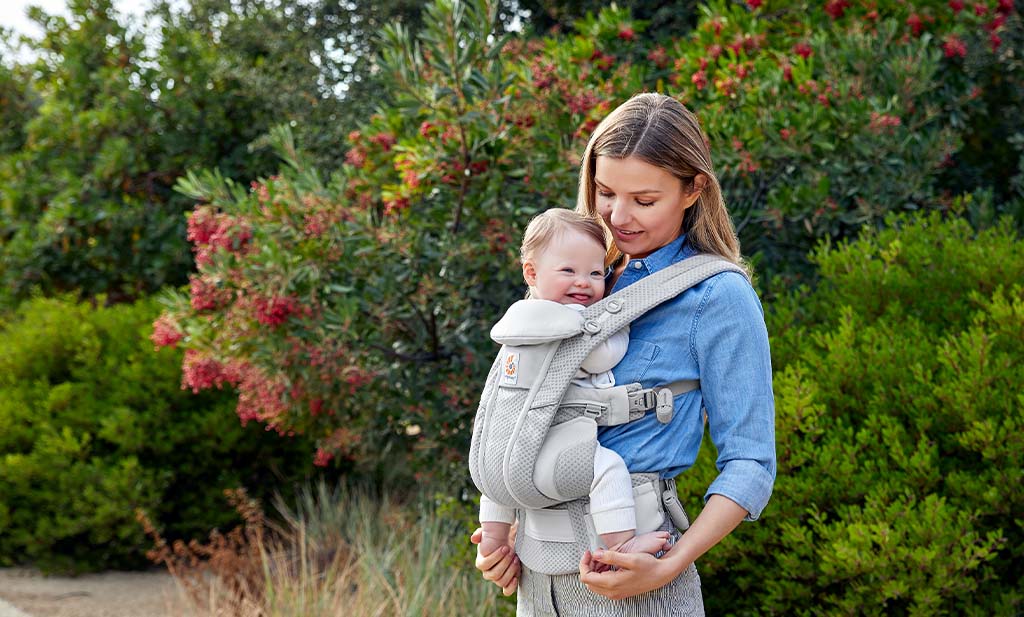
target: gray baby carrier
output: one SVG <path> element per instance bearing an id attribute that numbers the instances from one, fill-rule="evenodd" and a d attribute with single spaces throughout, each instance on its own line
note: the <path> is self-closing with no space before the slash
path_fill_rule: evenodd
<path id="1" fill-rule="evenodd" d="M 744 272 L 736 265 L 714 255 L 697 255 L 672 265 L 609 296 L 579 312 L 569 311 L 557 319 L 544 318 L 533 300 L 517 302 L 508 312 L 517 311 L 516 319 L 504 319 L 492 331 L 492 338 L 503 345 L 489 373 L 474 422 L 469 461 L 471 476 L 476 488 L 495 502 L 517 510 L 519 525 L 515 549 L 522 562 L 533 571 L 551 575 L 576 572 L 583 550 L 596 548 L 599 541 L 588 512 L 588 497 L 593 479 L 597 427 L 617 425 L 636 420 L 653 411 L 662 423 L 670 422 L 674 409 L 674 397 L 700 387 L 697 381 L 680 381 L 645 390 L 637 382 L 604 389 L 582 388 L 571 383 L 586 356 L 608 337 L 659 304 L 714 275 L 726 271 Z M 689 526 L 671 480 L 662 481 L 656 473 L 632 474 L 638 534 L 668 528 L 669 521 L 684 531 Z"/>

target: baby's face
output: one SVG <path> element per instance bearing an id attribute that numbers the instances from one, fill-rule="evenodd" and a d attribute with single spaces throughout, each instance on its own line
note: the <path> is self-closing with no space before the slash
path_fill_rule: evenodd
<path id="1" fill-rule="evenodd" d="M 546 248 L 524 264 L 524 274 L 527 284 L 531 286 L 534 297 L 566 304 L 580 304 L 586 307 L 603 298 L 605 289 L 604 274 L 605 249 L 592 238 L 577 231 L 568 231 L 553 240 Z"/>

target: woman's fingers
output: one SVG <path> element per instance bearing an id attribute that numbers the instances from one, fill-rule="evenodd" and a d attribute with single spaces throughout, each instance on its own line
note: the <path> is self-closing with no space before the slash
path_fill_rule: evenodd
<path id="1" fill-rule="evenodd" d="M 628 570 L 635 569 L 640 555 L 647 555 L 644 553 L 623 553 L 607 550 L 597 550 L 593 555 L 593 560 L 611 566 L 616 566 L 620 569 L 624 569 Z"/>
<path id="2" fill-rule="evenodd" d="M 517 556 L 513 555 L 512 559 L 507 568 L 504 572 L 501 577 L 495 580 L 495 583 L 499 585 L 504 590 L 509 588 L 514 580 L 518 577 L 520 568 L 519 567 L 519 561 Z"/>
<path id="3" fill-rule="evenodd" d="M 508 559 L 509 547 L 502 547 L 483 557 L 478 552 L 475 564 L 476 568 L 484 572 L 484 576 L 490 580 L 494 577 L 488 577 L 487 574 L 492 570 L 504 559 Z M 505 568 L 501 568 L 503 573 Z"/>

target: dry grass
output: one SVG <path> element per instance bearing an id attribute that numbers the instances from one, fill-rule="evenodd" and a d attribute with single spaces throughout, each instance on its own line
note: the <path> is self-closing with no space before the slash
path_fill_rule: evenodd
<path id="1" fill-rule="evenodd" d="M 371 498 L 365 492 L 327 488 L 322 484 L 303 493 L 294 508 L 277 502 L 284 524 L 270 524 L 257 504 L 241 491 L 229 491 L 229 500 L 243 517 L 244 525 L 226 534 L 212 533 L 208 544 L 176 542 L 168 545 L 141 512 L 139 517 L 156 544 L 149 557 L 165 565 L 178 582 L 195 616 L 224 617 L 364 617 L 379 616 L 438 617 L 500 614 L 497 590 L 480 578 L 469 562 L 463 568 L 449 565 L 457 544 L 467 542 L 465 532 L 422 506 L 402 504 L 391 498 Z"/>

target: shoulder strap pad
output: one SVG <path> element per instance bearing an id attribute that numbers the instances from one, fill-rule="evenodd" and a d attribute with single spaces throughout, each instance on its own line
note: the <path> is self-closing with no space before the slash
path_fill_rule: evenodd
<path id="1" fill-rule="evenodd" d="M 510 345 L 533 345 L 562 340 L 578 334 L 582 331 L 584 319 L 580 310 L 553 301 L 537 299 L 519 300 L 511 305 L 504 315 L 491 329 L 490 336 L 496 343 Z"/>

